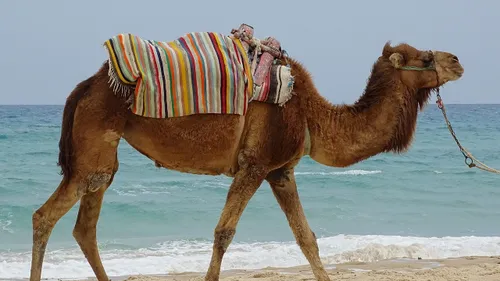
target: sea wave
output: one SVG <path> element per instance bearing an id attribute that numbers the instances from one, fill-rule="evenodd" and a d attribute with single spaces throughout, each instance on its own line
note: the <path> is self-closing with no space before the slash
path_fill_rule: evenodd
<path id="1" fill-rule="evenodd" d="M 12 221 L 7 219 L 1 219 L 0 217 L 0 232 L 4 231 L 13 234 L 11 233 L 15 233 L 14 232 L 10 226 L 12 223 Z"/>
<path id="2" fill-rule="evenodd" d="M 370 262 L 388 259 L 411 258 L 437 259 L 476 255 L 488 256 L 493 255 L 500 255 L 500 237 L 415 237 L 370 235 L 366 236 L 352 235 L 339 235 L 318 239 L 321 257 L 325 264 L 333 264 L 347 262 Z M 158 244 L 152 247 L 136 249 L 104 250 L 101 254 L 105 268 L 110 276 L 117 276 L 143 274 L 163 274 L 187 272 L 205 272 L 209 264 L 212 246 L 211 241 L 172 241 Z M 236 269 L 258 269 L 266 267 L 287 267 L 307 264 L 307 261 L 294 241 L 287 242 L 241 243 L 232 243 L 224 257 L 223 270 Z M 78 248 L 56 250 L 47 253 L 43 270 L 43 277 L 51 279 L 64 278 L 82 278 L 93 276 L 92 271 Z M 9 252 L 0 254 L 0 279 L 9 278 L 27 278 L 29 274 L 30 260 L 30 253 L 16 253 Z"/>
<path id="3" fill-rule="evenodd" d="M 295 172 L 295 175 L 356 175 L 369 175 L 382 173 L 382 171 L 380 170 L 346 170 L 346 171 L 326 172 Z"/>

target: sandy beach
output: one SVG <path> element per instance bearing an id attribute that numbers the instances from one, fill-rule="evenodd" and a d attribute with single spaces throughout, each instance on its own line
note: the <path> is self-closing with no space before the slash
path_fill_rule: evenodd
<path id="1" fill-rule="evenodd" d="M 326 266 L 331 280 L 356 281 L 459 281 L 500 281 L 500 256 L 484 257 L 471 257 L 436 260 L 422 260 L 406 259 L 388 260 L 371 263 L 346 263 L 333 266 Z M 227 281 L 304 281 L 315 280 L 309 266 L 301 266 L 288 268 L 266 268 L 258 270 L 239 270 L 223 271 L 220 280 Z M 205 273 L 181 273 L 183 274 L 155 275 L 128 276 L 111 278 L 113 280 L 138 281 L 202 281 Z M 84 281 L 96 279 L 92 278 Z"/>

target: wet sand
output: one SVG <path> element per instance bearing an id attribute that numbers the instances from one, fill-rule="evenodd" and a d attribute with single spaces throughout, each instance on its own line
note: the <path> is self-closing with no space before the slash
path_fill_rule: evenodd
<path id="1" fill-rule="evenodd" d="M 493 257 L 469 257 L 435 260 L 424 260 L 406 259 L 388 260 L 371 263 L 347 263 L 336 265 L 325 265 L 331 280 L 356 281 L 440 281 L 456 280 L 473 281 L 500 281 L 500 256 Z M 300 266 L 287 268 L 267 268 L 256 270 L 237 270 L 223 271 L 220 280 L 225 281 L 307 281 L 315 279 L 309 266 Z M 204 281 L 204 273 L 184 273 L 180 274 L 158 275 L 124 276 L 111 278 L 111 280 L 142 281 Z M 94 277 L 86 280 L 95 280 Z"/>

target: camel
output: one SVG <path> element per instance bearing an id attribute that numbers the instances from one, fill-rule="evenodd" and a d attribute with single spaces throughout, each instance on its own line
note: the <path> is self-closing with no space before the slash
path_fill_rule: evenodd
<path id="1" fill-rule="evenodd" d="M 125 139 L 131 146 L 161 167 L 185 173 L 228 176 L 233 178 L 217 225 L 214 231 L 213 251 L 205 280 L 214 281 L 219 279 L 223 257 L 234 236 L 238 222 L 249 201 L 264 181 L 268 182 L 288 222 L 296 241 L 307 260 L 317 281 L 331 280 L 320 259 L 315 233 L 310 228 L 300 201 L 293 169 L 303 156 L 308 156 L 320 164 L 332 167 L 347 167 L 380 153 L 404 153 L 411 146 L 416 126 L 418 112 L 424 108 L 433 92 L 447 82 L 457 80 L 463 75 L 464 69 L 455 55 L 442 51 L 419 50 L 405 43 L 393 46 L 387 41 L 373 67 L 362 96 L 352 105 L 334 105 L 320 95 L 310 74 L 301 63 L 292 58 L 287 59 L 295 80 L 293 97 L 283 106 L 255 101 L 250 102 L 246 115 L 224 114 L 199 114 L 165 119 L 145 118 L 131 113 L 124 99 L 114 94 L 108 82 L 108 63 L 104 63 L 95 74 L 78 84 L 68 97 L 63 112 L 59 159 L 62 177 L 60 184 L 50 197 L 33 215 L 33 238 L 30 280 L 40 281 L 43 261 L 50 233 L 57 222 L 77 201 L 81 201 L 73 235 L 99 281 L 109 280 L 102 263 L 96 241 L 96 228 L 105 193 L 118 169 L 117 148 L 121 139 Z"/>

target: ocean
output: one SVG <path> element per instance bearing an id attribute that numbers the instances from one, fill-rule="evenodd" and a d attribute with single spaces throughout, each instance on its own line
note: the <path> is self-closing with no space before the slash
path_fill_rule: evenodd
<path id="1" fill-rule="evenodd" d="M 381 154 L 348 168 L 334 168 L 323 166 L 306 157 L 301 160 L 296 173 L 300 195 L 309 222 L 318 239 L 321 257 L 326 264 L 354 261 L 370 262 L 383 259 L 408 258 L 445 258 L 472 255 L 500 255 L 500 175 L 469 169 L 446 127 L 440 111 L 431 103 L 419 117 L 415 140 L 409 152 L 403 155 Z M 105 268 L 110 276 L 137 274 L 164 274 L 191 271 L 206 271 L 210 260 L 213 232 L 223 206 L 231 179 L 224 176 L 204 176 L 187 174 L 156 168 L 154 163 L 133 149 L 124 140 L 119 147 L 120 168 L 106 194 L 98 227 L 98 240 Z M 0 279 L 28 278 L 31 258 L 31 214 L 43 204 L 60 182 L 59 168 L 56 164 L 63 105 L 50 106 L 0 106 Z M 236 235 L 223 261 L 222 269 L 257 269 L 270 266 L 283 267 L 307 264 L 268 185 L 264 183 L 247 207 L 238 226 Z M 500 168 L 500 105 L 447 105 L 448 114 L 459 139 L 477 158 L 494 167 Z M 56 226 L 49 241 L 42 278 L 80 278 L 94 275 L 72 236 L 72 230 L 78 209 L 78 203 Z"/>

